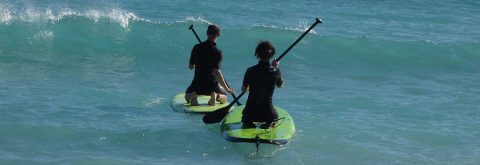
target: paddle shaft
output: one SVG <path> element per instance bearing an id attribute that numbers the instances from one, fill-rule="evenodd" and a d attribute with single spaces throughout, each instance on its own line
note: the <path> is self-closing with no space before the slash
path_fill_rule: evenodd
<path id="1" fill-rule="evenodd" d="M 239 97 L 235 97 L 233 101 L 231 101 L 233 102 L 228 105 L 227 106 L 227 107 L 232 107 L 234 103 L 239 101 L 239 100 L 246 92 L 247 91 L 243 91 L 240 95 L 237 96 Z M 227 108 L 229 109 L 231 108 Z"/>
<path id="2" fill-rule="evenodd" d="M 228 113 L 231 108 L 246 92 L 247 91 L 243 91 L 238 97 L 234 98 L 234 101 L 230 103 L 230 104 L 226 106 L 216 110 L 208 113 L 204 115 L 204 116 L 202 119 L 204 123 L 209 124 L 217 123 L 221 121 Z"/>
<path id="3" fill-rule="evenodd" d="M 318 18 L 317 17 L 315 23 L 311 25 L 311 27 L 300 36 L 294 43 L 290 46 L 276 59 L 274 60 L 279 61 L 296 45 L 296 44 L 314 28 L 317 24 L 322 23 L 322 21 Z"/>
<path id="4" fill-rule="evenodd" d="M 201 40 L 196 32 L 193 28 L 193 25 L 190 25 L 189 29 L 190 31 L 191 29 L 194 34 L 199 43 L 201 43 Z"/>
<path id="5" fill-rule="evenodd" d="M 193 30 L 192 31 L 194 34 L 199 43 L 201 43 L 201 40 L 197 34 L 194 28 L 193 29 L 193 25 L 190 25 L 189 30 Z M 243 104 L 239 103 L 237 97 L 236 98 L 235 94 L 231 94 L 231 95 L 234 99 L 235 100 L 234 102 L 239 106 Z M 227 82 L 228 81 L 224 80 L 226 84 L 226 85 L 230 87 Z"/>

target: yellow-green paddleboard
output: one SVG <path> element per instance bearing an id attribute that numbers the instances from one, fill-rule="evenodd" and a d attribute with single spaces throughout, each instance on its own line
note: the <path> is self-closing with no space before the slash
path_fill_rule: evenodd
<path id="1" fill-rule="evenodd" d="M 197 98 L 199 105 L 197 106 L 192 106 L 188 103 L 186 102 L 184 93 L 180 93 L 182 94 L 178 94 L 172 98 L 171 103 L 172 108 L 177 111 L 183 112 L 194 113 L 204 113 L 211 112 L 226 106 L 230 103 L 227 102 L 223 104 L 217 101 L 215 106 L 211 106 L 207 104 L 210 98 L 210 96 L 206 96 L 202 95 Z"/>
<path id="2" fill-rule="evenodd" d="M 258 128 L 242 128 L 242 122 L 241 122 L 244 106 L 239 106 L 231 110 L 224 119 L 221 125 L 221 131 L 224 137 L 228 140 L 234 142 L 250 142 L 257 143 L 255 142 L 275 144 L 279 145 L 288 143 L 295 133 L 295 126 L 293 121 L 291 117 L 283 108 L 275 107 L 280 119 L 278 120 L 273 128 L 264 129 Z"/>

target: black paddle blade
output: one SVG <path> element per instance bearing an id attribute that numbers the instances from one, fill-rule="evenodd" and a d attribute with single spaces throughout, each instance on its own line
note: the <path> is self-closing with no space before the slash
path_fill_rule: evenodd
<path id="1" fill-rule="evenodd" d="M 222 108 L 216 110 L 212 112 L 205 114 L 203 118 L 203 122 L 207 124 L 211 124 L 220 122 L 228 113 L 231 108 L 235 103 L 236 102 L 245 94 L 245 91 L 244 91 L 233 100 L 230 104 Z"/>
<path id="2" fill-rule="evenodd" d="M 232 106 L 231 104 L 229 105 L 228 105 L 215 111 L 205 114 L 205 116 L 203 118 L 203 122 L 207 124 L 211 124 L 220 122 L 228 113 Z"/>

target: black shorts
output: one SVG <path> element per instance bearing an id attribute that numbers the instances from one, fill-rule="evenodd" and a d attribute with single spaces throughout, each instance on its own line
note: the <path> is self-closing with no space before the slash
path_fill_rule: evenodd
<path id="1" fill-rule="evenodd" d="M 225 94 L 220 88 L 218 85 L 214 85 L 207 87 L 202 87 L 202 88 L 194 86 L 195 85 L 190 85 L 187 89 L 185 93 L 189 93 L 196 92 L 197 95 L 211 95 L 212 92 L 214 92 L 218 94 L 222 94 L 225 95 Z"/>
<path id="2" fill-rule="evenodd" d="M 273 105 L 249 105 L 247 104 L 242 113 L 242 121 L 245 122 L 265 122 L 270 123 L 277 119 L 278 117 L 278 115 Z"/>

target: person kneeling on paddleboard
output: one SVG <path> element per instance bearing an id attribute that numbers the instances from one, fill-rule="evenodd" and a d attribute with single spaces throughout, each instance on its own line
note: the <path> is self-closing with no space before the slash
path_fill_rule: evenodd
<path id="1" fill-rule="evenodd" d="M 207 104 L 214 106 L 216 101 L 219 101 L 220 103 L 224 103 L 227 101 L 227 97 L 224 92 L 220 89 L 219 84 L 229 93 L 234 93 L 233 89 L 230 89 L 226 83 L 220 70 L 220 65 L 222 58 L 222 53 L 216 46 L 216 41 L 220 35 L 220 29 L 215 25 L 209 25 L 207 32 L 208 39 L 201 43 L 195 45 L 192 50 L 190 59 L 189 64 L 189 69 L 195 69 L 194 77 L 190 85 L 186 91 L 185 98 L 187 102 L 194 106 L 198 106 L 197 95 L 210 95 L 211 97 Z"/>
<path id="2" fill-rule="evenodd" d="M 257 45 L 255 52 L 255 56 L 259 59 L 259 63 L 247 69 L 243 82 L 242 91 L 249 91 L 249 95 L 247 101 L 246 106 L 243 111 L 242 121 L 245 128 L 256 127 L 252 122 L 266 122 L 262 127 L 267 128 L 279 117 L 272 103 L 272 98 L 275 87 L 283 87 L 283 81 L 280 70 L 278 61 L 274 60 L 271 66 L 269 61 L 275 53 L 275 49 L 271 43 L 267 41 L 262 41 Z"/>

